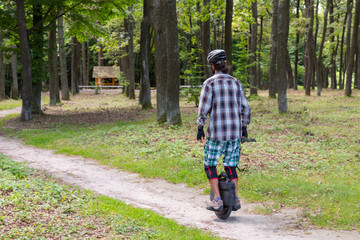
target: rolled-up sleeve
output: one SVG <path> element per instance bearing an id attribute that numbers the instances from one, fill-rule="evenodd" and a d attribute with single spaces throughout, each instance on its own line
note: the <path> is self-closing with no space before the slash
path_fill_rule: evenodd
<path id="1" fill-rule="evenodd" d="M 200 95 L 199 104 L 198 117 L 197 122 L 198 126 L 204 126 L 206 122 L 207 116 L 210 113 L 212 104 L 212 90 L 211 86 L 207 85 L 206 82 L 205 82 L 202 87 L 201 93 Z"/>

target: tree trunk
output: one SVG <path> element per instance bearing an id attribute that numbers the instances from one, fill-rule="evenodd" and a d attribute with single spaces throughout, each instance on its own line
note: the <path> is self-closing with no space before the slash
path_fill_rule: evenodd
<path id="1" fill-rule="evenodd" d="M 5 73 L 4 60 L 3 53 L 1 49 L 2 48 L 3 36 L 0 31 L 0 99 L 6 99 L 5 88 Z"/>
<path id="2" fill-rule="evenodd" d="M 32 119 L 32 108 L 31 104 L 32 96 L 32 82 L 30 56 L 30 52 L 27 33 L 26 22 L 25 11 L 24 0 L 16 0 L 17 12 L 17 20 L 19 36 L 20 44 L 21 55 L 22 71 L 22 100 L 21 121 L 28 121 Z"/>
<path id="3" fill-rule="evenodd" d="M 260 19 L 260 31 L 258 47 L 257 62 L 258 63 L 257 70 L 257 85 L 258 89 L 262 89 L 262 79 L 261 62 L 261 49 L 262 45 L 263 29 L 263 16 L 261 16 Z"/>
<path id="4" fill-rule="evenodd" d="M 287 70 L 285 67 L 288 61 L 288 51 L 287 46 L 289 31 L 289 0 L 279 0 L 278 13 L 278 38 L 277 69 L 277 78 L 278 106 L 279 113 L 287 113 L 287 97 L 286 93 L 288 84 L 287 74 Z"/>
<path id="5" fill-rule="evenodd" d="M 329 69 L 330 71 L 330 75 L 331 83 L 330 85 L 331 89 L 335 89 L 337 88 L 336 71 L 336 55 L 337 55 L 335 43 L 335 38 L 334 34 L 335 30 L 333 26 L 334 22 L 335 24 L 333 13 L 334 15 L 334 0 L 329 0 L 329 22 L 330 28 L 329 26 L 330 42 L 331 50 L 330 65 Z"/>
<path id="6" fill-rule="evenodd" d="M 128 88 L 129 93 L 128 97 L 131 99 L 135 99 L 135 75 L 134 56 L 133 38 L 134 36 L 133 32 L 134 30 L 134 19 L 132 15 L 129 15 L 127 19 L 124 21 L 126 22 L 125 27 L 125 31 L 127 32 L 128 40 L 127 50 L 128 58 L 128 71 L 127 69 L 129 84 L 129 90 Z"/>
<path id="7" fill-rule="evenodd" d="M 77 39 L 74 35 L 72 38 L 71 53 L 72 53 L 71 58 L 71 93 L 74 95 L 78 94 L 77 93 L 77 89 L 79 73 L 78 68 L 78 61 L 77 63 L 78 58 L 77 53 L 78 55 L 77 46 Z"/>
<path id="8" fill-rule="evenodd" d="M 299 54 L 299 50 L 300 36 L 300 32 L 298 29 L 296 32 L 296 41 L 295 45 L 296 45 L 294 65 L 294 90 L 298 90 L 298 70 Z M 299 19 L 300 15 L 300 0 L 297 0 L 296 3 L 296 18 Z"/>
<path id="9" fill-rule="evenodd" d="M 99 43 L 99 47 L 98 58 L 98 66 L 104 66 L 104 60 L 103 51 L 103 47 L 101 43 Z"/>
<path id="10" fill-rule="evenodd" d="M 306 17 L 310 19 L 309 20 L 308 28 L 306 36 L 306 47 L 305 56 L 306 60 L 305 71 L 305 79 L 304 83 L 305 87 L 305 94 L 308 96 L 312 95 L 311 94 L 311 85 L 313 77 L 314 71 L 314 60 L 313 56 L 314 52 L 313 29 L 314 21 L 314 4 L 313 0 L 305 0 L 306 10 Z"/>
<path id="11" fill-rule="evenodd" d="M 325 83 L 323 80 L 325 79 L 325 77 L 323 73 L 322 54 L 324 46 L 326 36 L 327 26 L 328 15 L 330 2 L 329 1 L 331 0 L 327 0 L 326 8 L 324 14 L 324 19 L 323 28 L 322 39 L 319 48 L 319 52 L 317 60 L 317 66 L 318 70 L 317 75 L 317 95 L 320 96 L 321 94 L 322 89 Z"/>
<path id="12" fill-rule="evenodd" d="M 63 17 L 58 18 L 58 29 L 59 49 L 60 71 L 61 87 L 61 99 L 64 100 L 70 100 L 69 87 L 68 79 L 67 74 L 66 52 L 65 49 L 64 36 Z"/>
<path id="13" fill-rule="evenodd" d="M 180 75 L 180 64 L 179 55 L 178 34 L 177 19 L 176 6 L 176 0 L 162 0 L 162 6 L 164 7 L 165 19 L 166 19 L 165 24 L 166 43 L 167 63 L 166 67 L 167 71 L 167 85 L 166 90 L 167 112 L 167 125 L 181 125 L 181 118 L 179 97 Z"/>
<path id="14" fill-rule="evenodd" d="M 165 123 L 167 120 L 166 98 L 167 90 L 166 92 L 167 86 L 166 88 L 167 80 L 167 68 L 166 70 L 167 62 L 167 53 L 165 29 L 164 22 L 165 24 L 165 14 L 161 6 L 161 0 L 154 0 L 154 17 L 153 26 L 154 30 L 155 52 L 155 73 L 156 79 L 157 101 L 157 121 L 160 123 Z"/>
<path id="15" fill-rule="evenodd" d="M 150 79 L 149 74 L 149 57 L 148 59 L 149 53 L 149 43 L 150 21 L 150 17 L 151 1 L 147 0 L 143 0 L 143 18 L 141 24 L 140 48 L 141 62 L 141 78 L 140 91 L 139 102 L 142 106 L 143 109 L 147 109 L 152 108 L 151 101 Z"/>
<path id="16" fill-rule="evenodd" d="M 358 90 L 360 90 L 360 48 L 358 45 L 357 49 L 356 60 L 355 75 L 355 79 L 356 85 Z M 358 29 L 358 41 L 360 41 L 360 29 Z"/>
<path id="17" fill-rule="evenodd" d="M 225 49 L 227 57 L 227 62 L 230 67 L 230 75 L 232 75 L 232 30 L 233 10 L 233 0 L 226 0 L 226 5 L 225 24 Z M 216 42 L 216 39 L 214 39 L 214 42 Z"/>
<path id="18" fill-rule="evenodd" d="M 86 59 L 86 43 L 84 40 L 82 43 L 82 62 L 81 60 L 82 64 L 82 85 L 88 85 L 86 84 L 87 80 L 86 78 L 87 76 Z"/>
<path id="19" fill-rule="evenodd" d="M 278 25 L 278 10 L 279 0 L 273 0 L 273 11 L 272 22 L 271 43 L 270 52 L 269 73 L 269 97 L 272 98 L 276 98 L 276 81 L 277 83 L 276 76 L 276 67 L 277 51 Z"/>
<path id="20" fill-rule="evenodd" d="M 87 54 L 87 58 L 86 73 L 86 80 L 85 84 L 88 85 L 89 85 L 90 77 L 90 54 L 89 39 L 87 39 L 86 46 Z"/>
<path id="21" fill-rule="evenodd" d="M 11 71 L 12 78 L 11 93 L 11 98 L 17 100 L 19 97 L 18 79 L 17 72 L 17 54 L 14 52 L 12 52 L 11 55 L 12 55 L 10 59 Z"/>
<path id="22" fill-rule="evenodd" d="M 202 57 L 204 69 L 205 78 L 209 78 L 211 75 L 211 71 L 209 65 L 207 61 L 207 56 L 210 51 L 210 0 L 203 0 L 203 12 L 206 17 L 206 20 L 201 22 L 201 44 L 203 52 L 202 53 Z"/>
<path id="23" fill-rule="evenodd" d="M 33 93 L 32 97 L 32 113 L 37 114 L 42 114 L 41 103 L 42 82 L 45 77 L 44 70 L 45 63 L 44 60 L 45 53 L 44 52 L 44 46 L 46 43 L 44 39 L 43 16 L 43 8 L 41 4 L 37 3 L 33 5 L 33 26 L 38 26 L 31 35 L 30 40 L 30 46 L 32 73 L 32 85 L 33 85 L 32 89 Z"/>
<path id="24" fill-rule="evenodd" d="M 256 61 L 257 51 L 257 0 L 253 0 L 251 4 L 253 22 L 251 26 L 251 32 L 250 53 L 250 66 L 249 70 L 250 72 L 250 82 L 251 86 L 250 91 L 250 95 L 256 95 L 258 94 L 257 89 L 257 71 L 256 67 L 257 67 Z"/>
<path id="25" fill-rule="evenodd" d="M 50 100 L 50 106 L 55 106 L 57 102 L 56 99 L 56 83 L 58 80 L 56 73 L 56 28 L 55 21 L 54 23 L 50 25 L 49 46 L 48 56 L 49 72 L 49 80 Z"/>
<path id="26" fill-rule="evenodd" d="M 339 79 L 339 88 L 340 90 L 344 89 L 344 73 L 343 75 L 344 69 L 344 46 L 345 38 L 346 24 L 348 16 L 348 12 L 346 12 L 343 25 L 342 36 L 340 46 L 340 62 Z"/>
<path id="27" fill-rule="evenodd" d="M 352 35 L 351 44 L 347 62 L 346 67 L 346 84 L 345 95 L 347 96 L 351 96 L 352 92 L 352 78 L 354 70 L 354 58 L 357 51 L 358 45 L 359 44 L 358 37 L 359 22 L 360 12 L 360 0 L 356 0 L 355 11 L 354 21 Z"/>
<path id="28" fill-rule="evenodd" d="M 292 69 L 291 65 L 290 56 L 289 52 L 287 50 L 286 59 L 286 67 L 288 79 L 288 84 L 289 88 L 294 88 L 294 81 Z"/>

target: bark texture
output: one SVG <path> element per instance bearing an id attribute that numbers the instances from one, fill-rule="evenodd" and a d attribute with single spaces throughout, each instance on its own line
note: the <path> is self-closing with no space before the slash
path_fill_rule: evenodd
<path id="1" fill-rule="evenodd" d="M 233 0 L 226 0 L 226 4 L 225 23 L 225 49 L 227 56 L 227 63 L 230 67 L 230 75 L 232 75 L 232 30 L 233 10 Z M 216 35 L 216 29 L 214 32 L 214 38 Z M 216 43 L 216 39 L 214 39 L 215 44 Z M 216 26 L 216 24 L 213 25 Z"/>
<path id="2" fill-rule="evenodd" d="M 3 36 L 0 32 L 0 99 L 6 99 L 5 88 L 5 73 L 4 60 L 3 53 L 1 49 L 3 40 Z"/>
<path id="3" fill-rule="evenodd" d="M 70 99 L 69 88 L 69 84 L 67 74 L 66 54 L 65 48 L 64 37 L 63 17 L 58 18 L 58 31 L 59 51 L 60 71 L 61 91 L 61 99 L 64 100 L 68 100 Z"/>

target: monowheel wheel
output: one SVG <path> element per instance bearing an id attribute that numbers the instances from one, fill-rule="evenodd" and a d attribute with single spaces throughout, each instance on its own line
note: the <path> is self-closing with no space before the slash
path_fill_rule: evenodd
<path id="1" fill-rule="evenodd" d="M 219 218 L 223 220 L 227 219 L 230 215 L 232 211 L 232 206 L 225 206 L 224 204 L 224 209 L 220 211 L 214 211 L 214 212 L 218 218 Z M 214 198 L 214 194 L 211 188 L 210 195 L 210 200 L 212 201 Z"/>

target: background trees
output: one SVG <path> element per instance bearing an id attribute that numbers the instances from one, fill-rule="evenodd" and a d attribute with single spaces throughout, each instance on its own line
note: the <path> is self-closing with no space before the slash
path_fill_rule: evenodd
<path id="1" fill-rule="evenodd" d="M 50 96 L 53 105 L 59 101 L 59 87 L 63 101 L 70 98 L 69 89 L 73 95 L 79 93 L 79 86 L 94 83 L 91 74 L 94 65 L 118 65 L 123 73 L 119 78 L 129 98 L 136 98 L 135 89 L 140 88 L 139 103 L 145 108 L 151 107 L 150 87 L 156 88 L 158 121 L 176 124 L 182 121 L 172 120 L 174 116 L 180 114 L 178 104 L 180 96 L 185 96 L 196 105 L 201 83 L 212 74 L 206 61 L 207 54 L 211 49 L 222 48 L 226 50 L 233 75 L 250 88 L 250 94 L 256 95 L 258 89 L 269 89 L 269 97 L 279 97 L 279 112 L 286 112 L 286 108 L 280 107 L 286 101 L 286 88 L 303 89 L 306 95 L 310 95 L 312 89 L 316 88 L 319 96 L 323 88 L 344 89 L 347 96 L 351 96 L 351 90 L 359 87 L 359 23 L 359 1 L 347 0 L 298 0 L 284 7 L 287 2 L 276 0 L 241 1 L 189 0 L 178 0 L 174 2 L 159 0 L 126 0 L 106 1 L 84 0 L 49 1 L 38 0 L 34 1 L 1 1 L 0 6 L 0 81 L 0 98 L 16 96 L 19 86 L 23 97 L 23 120 L 30 120 L 32 113 L 41 113 L 41 92 L 51 89 Z M 192 87 L 180 90 L 180 85 L 188 85 Z M 58 39 L 57 43 L 52 40 L 48 42 L 49 37 Z M 16 61 L 18 53 L 22 63 Z M 288 19 L 283 14 L 289 14 Z"/>

